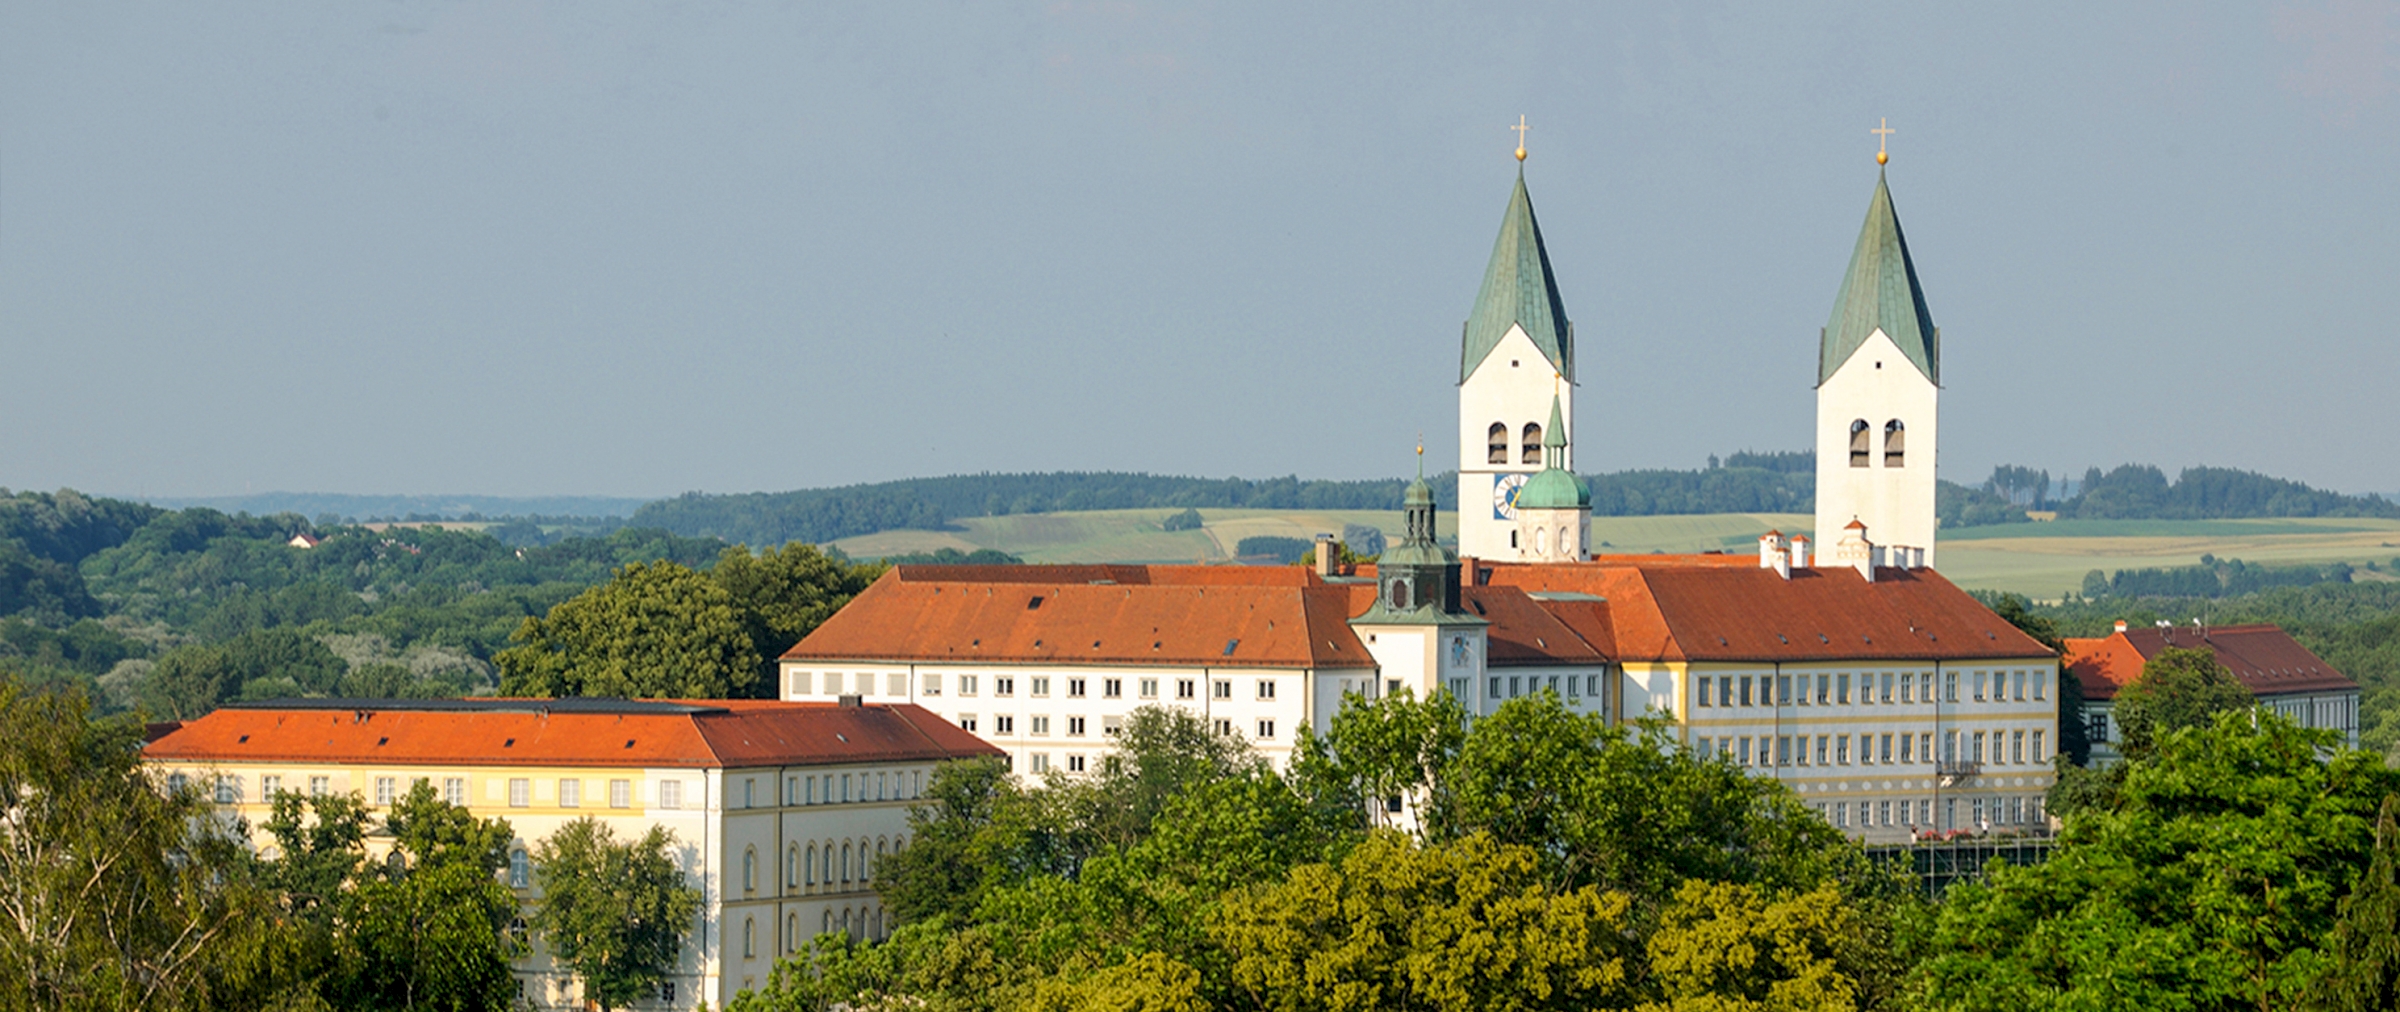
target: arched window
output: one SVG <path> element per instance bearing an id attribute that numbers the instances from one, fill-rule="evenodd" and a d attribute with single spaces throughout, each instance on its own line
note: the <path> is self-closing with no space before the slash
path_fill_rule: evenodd
<path id="1" fill-rule="evenodd" d="M 1850 428 L 1849 457 L 1850 467 L 1869 467 L 1871 451 L 1870 439 L 1871 428 L 1865 420 L 1861 419 L 1853 422 Z"/>
<path id="2" fill-rule="evenodd" d="M 801 885 L 801 852 L 798 844 L 792 844 L 787 851 L 786 874 L 786 888 L 796 888 Z"/>
<path id="3" fill-rule="evenodd" d="M 879 869 L 883 860 L 887 855 L 888 841 L 879 839 L 876 845 L 875 865 L 870 866 L 868 876 L 871 881 L 875 870 Z"/>
<path id="4" fill-rule="evenodd" d="M 745 958 L 755 958 L 756 953 L 755 940 L 755 918 L 746 916 L 743 928 L 743 950 Z"/>
<path id="5" fill-rule="evenodd" d="M 755 847 L 744 850 L 742 869 L 743 888 L 745 892 L 756 891 L 756 856 Z"/>
<path id="6" fill-rule="evenodd" d="M 821 859 L 819 881 L 830 886 L 835 880 L 833 876 L 834 848 L 829 841 L 824 847 Z"/>
<path id="7" fill-rule="evenodd" d="M 1558 530 L 1556 543 L 1559 555 L 1563 557 L 1572 558 L 1576 555 L 1576 548 L 1570 536 L 1570 528 L 1563 527 Z"/>
<path id="8" fill-rule="evenodd" d="M 852 846 L 846 842 L 841 849 L 841 881 L 846 883 L 853 880 L 852 863 Z"/>
<path id="9" fill-rule="evenodd" d="M 1397 610 L 1404 610 L 1410 608 L 1410 591 L 1406 581 L 1394 579 L 1388 586 L 1387 601 L 1390 608 Z"/>
<path id="10" fill-rule="evenodd" d="M 1546 529 L 1537 528 L 1534 532 L 1534 543 L 1533 552 L 1537 557 L 1545 555 L 1547 551 L 1547 533 Z"/>
<path id="11" fill-rule="evenodd" d="M 511 887 L 520 889 L 529 887 L 529 858 L 527 852 L 522 849 L 512 849 L 509 858 L 509 883 Z"/>
<path id="12" fill-rule="evenodd" d="M 833 929 L 833 912 L 829 909 L 824 913 L 821 928 L 821 933 L 830 933 Z"/>
<path id="13" fill-rule="evenodd" d="M 1905 427 L 1901 421 L 1894 419 L 1887 422 L 1884 428 L 1884 467 L 1899 467 L 1904 465 L 1905 443 Z"/>
<path id="14" fill-rule="evenodd" d="M 817 883 L 817 860 L 815 847 L 812 843 L 808 848 L 803 861 L 805 876 L 804 884 L 812 886 Z"/>
<path id="15" fill-rule="evenodd" d="M 1523 428 L 1521 444 L 1521 463 L 1537 464 L 1542 462 L 1543 444 L 1543 428 L 1537 423 L 1527 423 Z"/>
<path id="16" fill-rule="evenodd" d="M 787 914 L 787 919 L 784 944 L 784 952 L 789 953 L 796 952 L 800 945 L 799 930 L 799 922 L 796 912 Z"/>
<path id="17" fill-rule="evenodd" d="M 1496 422 L 1490 426 L 1488 433 L 1488 442 L 1487 463 L 1504 464 L 1508 462 L 1508 428 L 1504 423 Z"/>
<path id="18" fill-rule="evenodd" d="M 843 934 L 850 935 L 853 933 L 853 924 L 852 911 L 846 908 L 842 911 L 840 923 L 840 928 Z"/>

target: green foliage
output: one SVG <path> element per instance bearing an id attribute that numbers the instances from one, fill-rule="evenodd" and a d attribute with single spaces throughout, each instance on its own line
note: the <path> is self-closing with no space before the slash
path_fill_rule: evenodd
<path id="1" fill-rule="evenodd" d="M 1281 536 L 1259 535 L 1241 538 L 1238 542 L 1234 554 L 1240 557 L 1269 557 L 1281 560 L 1301 558 L 1313 554 L 1313 543 L 1305 539 Z"/>
<path id="2" fill-rule="evenodd" d="M 259 699 L 328 695 L 340 687 L 348 665 L 319 640 L 289 626 L 247 632 L 220 644 L 182 646 L 161 656 L 149 679 L 144 700 L 151 713 L 176 719 L 195 719 L 232 698 Z"/>
<path id="3" fill-rule="evenodd" d="M 1678 888 L 1646 947 L 1658 999 L 1641 1005 L 1644 1012 L 1760 1012 L 1886 1007 L 1898 990 L 1905 968 L 1895 948 L 1891 919 L 1872 915 L 1830 884 L 1801 893 L 1772 894 L 1755 886 L 1692 880 Z"/>
<path id="4" fill-rule="evenodd" d="M 2306 587 L 2324 583 L 2349 583 L 2353 572 L 2347 564 L 2272 566 L 2245 563 L 2238 559 L 2220 559 L 2205 555 L 2200 566 L 2119 570 L 2101 580 L 2085 579 L 2084 592 L 2087 597 L 2186 597 L 2217 598 L 2238 596 L 2278 587 Z"/>
<path id="5" fill-rule="evenodd" d="M 2371 861 L 2365 874 L 2339 904 L 2334 932 L 2326 948 L 2333 964 L 2310 991 L 2310 1007 L 2328 1012 L 2380 1012 L 2400 1007 L 2400 821 L 2394 817 L 2400 798 L 2386 795 L 2378 815 Z"/>
<path id="6" fill-rule="evenodd" d="M 29 693 L 12 681 L 0 680 L 0 830 L 0 981 L 0 1010 L 164 1010 L 286 1007 L 307 996 L 308 986 L 292 972 L 303 963 L 300 934 L 289 929 L 242 842 L 215 817 L 199 786 L 161 786 L 139 762 L 141 727 L 127 720 L 91 720 L 88 702 L 78 693 Z"/>
<path id="7" fill-rule="evenodd" d="M 1637 951 L 1628 939 L 1628 897 L 1588 886 L 1562 890 L 1546 883 L 1540 856 L 1530 847 L 1503 845 L 1480 833 L 1441 845 L 1420 846 L 1404 834 L 1377 831 L 1338 863 L 1296 866 L 1280 881 L 1231 895 L 1208 927 L 1229 958 L 1231 983 L 1246 1007 L 1285 1010 L 1576 1010 L 1629 1004 Z"/>
<path id="8" fill-rule="evenodd" d="M 1945 481 L 1937 481 L 1936 496 L 1936 514 L 1940 527 L 1945 529 L 2031 522 L 2025 507 L 1988 488 L 1972 488 Z"/>
<path id="9" fill-rule="evenodd" d="M 758 660 L 755 675 L 748 682 L 772 695 L 777 682 L 775 660 L 851 600 L 885 570 L 879 565 L 853 565 L 805 544 L 790 544 L 754 555 L 741 545 L 724 549 L 708 576 L 725 590 Z"/>
<path id="10" fill-rule="evenodd" d="M 2225 517 L 2400 517 L 2400 505 L 2376 496 L 2350 496 L 2314 489 L 2300 483 L 2232 469 L 2208 467 L 2186 467 L 2171 485 L 2157 467 L 2127 464 L 2104 473 L 2097 468 L 2089 469 L 2083 479 L 2078 495 L 2057 507 L 2060 516 L 2092 519 L 2119 518 L 2195 519 Z"/>
<path id="11" fill-rule="evenodd" d="M 513 637 L 517 644 L 496 654 L 503 694 L 533 696 L 611 696 L 631 698 L 719 698 L 743 694 L 760 679 L 761 658 L 733 595 L 710 577 L 673 562 L 629 564 L 611 580 L 554 607 L 546 617 L 526 619 Z"/>
<path id="12" fill-rule="evenodd" d="M 693 930 L 701 892 L 685 884 L 673 854 L 674 834 L 662 827 L 653 827 L 639 840 L 618 842 L 607 825 L 587 816 L 567 824 L 535 847 L 533 876 L 541 892 L 531 922 L 558 961 L 581 978 L 585 995 L 604 1009 L 627 1006 L 656 987 L 674 967 L 685 935 Z"/>
<path id="13" fill-rule="evenodd" d="M 2291 1007 L 2331 963 L 2324 947 L 2338 904 L 2368 866 L 2376 807 L 2400 785 L 2400 775 L 2363 752 L 2334 750 L 2330 733 L 2301 729 L 2274 714 L 2220 713 L 2210 725 L 2166 732 L 2150 754 L 2130 760 L 2115 805 L 2069 815 L 2063 841 L 2046 863 L 1992 869 L 1988 884 L 1954 886 L 1938 914 L 1913 985 L 1926 1008 L 1950 1010 L 2138 1008 L 2203 1009 Z"/>
<path id="14" fill-rule="evenodd" d="M 1294 751 L 1292 774 L 1301 789 L 1330 811 L 1348 812 L 1364 824 L 1387 827 L 1396 825 L 1395 803 L 1413 796 L 1426 808 L 1450 810 L 1456 805 L 1447 795 L 1449 781 L 1442 775 L 1463 747 L 1468 715 L 1452 696 L 1442 692 L 1421 703 L 1405 688 L 1369 706 L 1345 698 L 1322 738 L 1303 726 Z"/>
<path id="15" fill-rule="evenodd" d="M 2208 648 L 2169 648 L 2148 659 L 2138 677 L 2118 693 L 2112 719 L 2123 731 L 2121 744 L 2126 755 L 2139 755 L 2150 749 L 2159 738 L 2174 730 L 2206 726 L 2220 713 L 2242 710 L 2252 705 L 2253 697 Z"/>
<path id="16" fill-rule="evenodd" d="M 1024 563 L 1022 558 L 996 549 L 982 548 L 966 553 L 954 548 L 944 547 L 929 553 L 917 553 L 884 557 L 878 561 L 886 565 L 1019 565 Z"/>
<path id="17" fill-rule="evenodd" d="M 1169 515 L 1162 521 L 1161 530 L 1169 532 L 1196 530 L 1202 529 L 1204 525 L 1203 518 L 1196 508 L 1187 507 L 1179 512 Z"/>

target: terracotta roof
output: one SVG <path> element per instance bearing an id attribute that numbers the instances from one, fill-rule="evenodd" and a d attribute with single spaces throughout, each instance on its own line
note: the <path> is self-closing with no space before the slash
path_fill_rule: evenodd
<path id="1" fill-rule="evenodd" d="M 2147 660 L 2170 648 L 2206 647 L 2256 696 L 2359 690 L 2359 686 L 2293 639 L 2286 631 L 2270 623 L 2200 629 L 2189 627 L 2134 627 L 2101 639 L 2067 639 L 2069 664 L 2081 679 L 2087 699 L 2109 699 L 2138 676 Z"/>
<path id="2" fill-rule="evenodd" d="M 1347 624 L 1349 588 L 1324 583 L 1305 567 L 904 567 L 885 575 L 783 656 L 787 660 L 1028 663 L 1329 668 L 1373 667 L 1373 660 Z M 1049 575 L 1080 575 L 1102 569 L 1118 574 L 1111 582 L 1036 580 L 1033 572 L 958 573 L 963 570 L 1047 570 Z"/>
<path id="3" fill-rule="evenodd" d="M 1602 664 L 1614 659 L 1609 649 L 1612 639 L 1605 616 L 1606 602 L 1590 599 L 1568 602 L 1540 602 L 1516 587 L 1462 587 L 1462 605 L 1492 624 L 1487 628 L 1489 662 L 1494 667 L 1559 664 Z"/>
<path id="4" fill-rule="evenodd" d="M 842 706 L 835 703 L 752 700 L 640 701 L 573 699 L 547 700 L 316 700 L 235 704 L 184 724 L 145 747 L 146 759 L 195 762 L 266 761 L 435 766 L 721 767 L 927 760 L 999 754 L 999 750 L 914 704 Z"/>
<path id="5" fill-rule="evenodd" d="M 1495 565 L 1491 582 L 1540 591 L 1583 592 L 1607 599 L 1617 654 L 1621 660 L 1795 661 L 1848 659 L 1957 660 L 2045 657 L 2051 652 L 1931 570 L 1884 568 L 1871 583 L 1849 567 L 1798 568 L 1787 579 L 1750 561 L 1744 566 Z"/>

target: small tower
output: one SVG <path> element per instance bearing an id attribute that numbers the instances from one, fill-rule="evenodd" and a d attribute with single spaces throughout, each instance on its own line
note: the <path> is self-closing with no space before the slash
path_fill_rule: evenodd
<path id="1" fill-rule="evenodd" d="M 1585 559 L 1590 511 L 1590 492 L 1583 482 L 1563 465 L 1567 436 L 1560 399 L 1554 394 L 1545 441 L 1545 468 L 1527 481 L 1517 496 L 1517 559 L 1529 562 L 1579 562 Z"/>
<path id="2" fill-rule="evenodd" d="M 1435 510 L 1433 492 L 1421 473 L 1404 494 L 1405 533 L 1400 541 L 1386 550 L 1376 563 L 1377 593 L 1375 602 L 1349 623 L 1359 629 L 1386 682 L 1407 686 L 1420 700 L 1448 690 L 1473 712 L 1480 706 L 1488 622 L 1462 608 L 1460 559 L 1435 542 Z"/>
<path id="3" fill-rule="evenodd" d="M 1459 396 L 1459 553 L 1476 558 L 1515 559 L 1522 549 L 1510 539 L 1519 534 L 1516 500 L 1524 485 L 1553 460 L 1562 468 L 1572 468 L 1571 447 L 1551 444 L 1542 421 L 1545 406 L 1562 417 L 1572 417 L 1575 376 L 1572 325 L 1566 316 L 1520 168 L 1473 311 L 1463 327 Z M 1553 394 L 1552 406 L 1541 403 L 1545 393 Z"/>
<path id="4" fill-rule="evenodd" d="M 1827 327 L 1821 333 L 1816 449 L 1816 542 L 1840 550 L 1848 521 L 1860 521 L 1913 564 L 1932 565 L 1936 530 L 1936 448 L 1941 338 L 1930 317 L 1883 174 L 1880 170 L 1865 221 Z"/>

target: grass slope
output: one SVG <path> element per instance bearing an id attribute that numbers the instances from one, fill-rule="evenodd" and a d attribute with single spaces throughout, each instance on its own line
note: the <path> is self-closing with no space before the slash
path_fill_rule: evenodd
<path id="1" fill-rule="evenodd" d="M 2389 562 L 2400 553 L 2400 521 L 2350 518 L 2326 519 L 2063 521 L 1967 529 L 1943 534 L 1938 557 L 1940 571 L 1964 587 L 2012 591 L 2050 600 L 2078 587 L 2087 571 L 2196 565 L 2203 554 L 2268 564 Z M 836 541 L 841 550 L 859 558 L 953 549 L 995 548 L 1035 562 L 1222 562 L 1243 537 L 1266 535 L 1310 539 L 1319 533 L 1338 533 L 1345 523 L 1367 523 L 1397 538 L 1401 519 L 1397 512 L 1237 509 L 1201 510 L 1206 525 L 1199 531 L 1165 532 L 1160 523 L 1175 510 L 1139 509 L 969 518 L 950 531 L 888 531 Z M 1757 535 L 1772 527 L 1789 532 L 1810 530 L 1811 517 L 1795 514 L 1710 514 L 1594 518 L 1591 535 L 1597 551 L 1626 553 L 1752 550 Z M 1456 514 L 1443 513 L 1437 521 L 1445 538 L 1455 534 Z"/>

